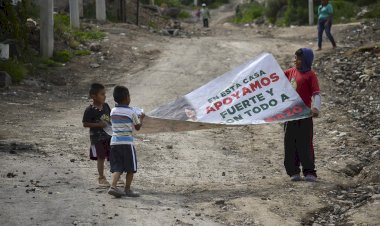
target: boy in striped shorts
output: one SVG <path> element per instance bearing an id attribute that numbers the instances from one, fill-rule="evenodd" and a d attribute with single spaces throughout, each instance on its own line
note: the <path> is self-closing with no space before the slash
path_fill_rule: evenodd
<path id="1" fill-rule="evenodd" d="M 129 90 L 123 86 L 116 86 L 114 89 L 113 96 L 116 103 L 116 107 L 112 109 L 111 114 L 112 129 L 113 133 L 111 140 L 110 162 L 112 175 L 112 183 L 110 188 L 108 194 L 118 197 L 125 195 L 131 197 L 138 197 L 139 194 L 131 190 L 131 185 L 134 175 L 137 171 L 137 162 L 136 151 L 133 142 L 133 130 L 140 130 L 145 115 L 142 113 L 139 117 L 132 108 L 129 107 L 130 99 Z M 120 177 L 123 172 L 126 172 L 126 181 L 124 191 L 119 190 L 117 187 L 117 183 Z"/>

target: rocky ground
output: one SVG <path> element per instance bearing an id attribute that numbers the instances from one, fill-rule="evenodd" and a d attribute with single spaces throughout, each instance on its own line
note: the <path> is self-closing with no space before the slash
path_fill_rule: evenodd
<path id="1" fill-rule="evenodd" d="M 380 208 L 379 139 L 379 52 L 377 47 L 379 35 L 378 22 L 334 25 L 333 31 L 340 47 L 333 51 L 325 41 L 324 51 L 316 53 L 315 69 L 318 73 L 322 89 L 323 105 L 321 118 L 315 120 L 315 140 L 319 183 L 290 182 L 283 169 L 282 125 L 258 125 L 173 133 L 139 134 L 136 141 L 140 166 L 133 186 L 144 195 L 137 199 L 115 199 L 108 196 L 105 189 L 97 186 L 94 162 L 88 160 L 88 133 L 81 125 L 82 112 L 88 104 L 87 89 L 90 82 L 97 81 L 106 84 L 109 104 L 113 105 L 111 94 L 113 85 L 124 84 L 130 88 L 133 105 L 142 107 L 147 111 L 187 93 L 228 70 L 264 51 L 272 52 L 284 69 L 290 66 L 295 50 L 301 47 L 314 47 L 316 27 L 271 28 L 263 27 L 237 27 L 224 22 L 233 12 L 228 7 L 214 12 L 210 30 L 203 30 L 197 25 L 189 24 L 189 35 L 178 38 L 160 35 L 151 30 L 124 24 L 107 24 L 100 26 L 108 35 L 100 44 L 101 48 L 89 56 L 80 57 L 63 67 L 46 71 L 0 93 L 1 112 L 0 143 L 0 203 L 0 225 L 7 225 L 302 225 L 378 225 Z"/>
<path id="2" fill-rule="evenodd" d="M 378 216 L 370 213 L 375 211 L 379 212 L 380 208 L 378 203 L 380 190 L 380 175 L 378 171 L 380 164 L 379 142 L 380 136 L 379 112 L 380 108 L 380 63 L 380 21 L 363 22 L 363 23 L 345 30 L 346 38 L 341 41 L 342 47 L 334 53 L 327 54 L 318 59 L 315 66 L 319 67 L 320 75 L 323 79 L 324 86 L 330 95 L 326 98 L 329 102 L 329 107 L 337 108 L 346 113 L 350 118 L 347 122 L 369 136 L 358 143 L 348 144 L 347 140 L 356 135 L 332 129 L 329 133 L 333 136 L 340 137 L 342 142 L 339 148 L 339 158 L 348 158 L 350 162 L 341 172 L 353 178 L 354 183 L 346 185 L 341 185 L 329 192 L 328 207 L 323 208 L 313 217 L 307 216 L 308 220 L 304 221 L 309 223 L 316 222 L 323 224 L 330 223 L 344 225 L 355 225 L 358 217 L 363 225 L 378 225 Z M 334 124 L 335 119 L 329 116 L 325 123 Z M 377 223 L 372 222 L 377 219 Z"/>

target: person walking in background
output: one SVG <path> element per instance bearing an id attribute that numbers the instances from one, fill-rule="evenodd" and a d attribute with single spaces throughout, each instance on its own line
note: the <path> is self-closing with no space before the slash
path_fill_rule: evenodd
<path id="1" fill-rule="evenodd" d="M 209 26 L 209 22 L 210 14 L 208 9 L 205 3 L 202 4 L 201 14 L 203 22 L 203 27 L 204 27 L 208 28 Z"/>
<path id="2" fill-rule="evenodd" d="M 334 39 L 331 33 L 332 22 L 333 16 L 333 8 L 331 4 L 330 5 L 329 0 L 321 0 L 321 4 L 318 8 L 318 47 L 317 51 L 320 51 L 322 48 L 322 43 L 323 31 L 325 31 L 326 35 L 332 44 L 334 49 L 335 47 L 336 49 L 336 44 Z"/>

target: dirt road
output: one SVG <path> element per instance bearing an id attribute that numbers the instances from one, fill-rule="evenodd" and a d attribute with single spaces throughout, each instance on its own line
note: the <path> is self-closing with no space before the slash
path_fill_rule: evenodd
<path id="1" fill-rule="evenodd" d="M 101 46 L 106 60 L 99 61 L 97 54 L 82 58 L 51 74 L 64 78 L 66 85 L 50 87 L 37 81 L 32 86 L 20 85 L 2 93 L 1 104 L 5 106 L 1 112 L 0 147 L 1 182 L 0 187 L 0 225 L 214 225 L 296 225 L 317 220 L 320 209 L 332 204 L 328 194 L 338 186 L 348 186 L 353 178 L 341 173 L 351 159 L 337 157 L 337 150 L 341 145 L 341 140 L 330 133 L 332 129 L 351 134 L 346 142 L 347 146 L 365 142 L 368 147 L 375 147 L 364 132 L 350 125 L 348 116 L 333 107 L 326 96 L 323 106 L 325 114 L 315 121 L 315 136 L 317 168 L 321 180 L 317 183 L 290 183 L 283 167 L 283 133 L 281 125 L 262 125 L 173 133 L 141 134 L 137 136 L 139 170 L 135 177 L 134 186 L 143 196 L 137 199 L 127 198 L 115 199 L 106 194 L 106 189 L 97 188 L 95 163 L 88 160 L 88 133 L 81 126 L 82 112 L 89 103 L 86 97 L 86 88 L 91 81 L 102 81 L 108 88 L 108 101 L 113 105 L 111 91 L 114 84 L 123 84 L 130 88 L 133 105 L 141 107 L 147 111 L 183 95 L 264 51 L 273 53 L 284 69 L 290 65 L 294 51 L 300 47 L 313 46 L 315 27 L 276 29 L 235 27 L 218 20 L 211 29 L 210 36 L 190 38 L 172 38 L 160 36 L 126 25 L 106 25 L 102 28 L 108 32 L 108 38 Z M 358 216 L 351 215 L 350 223 L 366 222 L 373 226 L 380 221 L 376 214 L 365 216 L 358 210 Z M 380 209 L 378 201 L 369 209 L 374 213 Z M 100 63 L 100 68 L 89 68 L 89 64 L 95 61 Z M 354 25 L 335 26 L 335 31 L 342 30 Z M 326 117 L 335 119 L 332 124 L 325 124 Z M 321 81 L 323 87 L 328 85 L 326 81 Z M 340 222 L 348 222 L 347 217 Z M 219 19 L 226 15 L 220 13 Z M 318 221 L 323 224 L 324 217 Z"/>

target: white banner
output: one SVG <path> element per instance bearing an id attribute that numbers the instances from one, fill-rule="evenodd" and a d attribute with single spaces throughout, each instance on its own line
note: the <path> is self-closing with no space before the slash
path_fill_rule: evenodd
<path id="1" fill-rule="evenodd" d="M 288 80 L 283 71 L 272 55 L 268 53 L 264 53 L 250 61 L 228 72 L 186 95 L 168 104 L 159 107 L 148 114 L 149 117 L 162 119 L 198 122 L 206 124 L 242 125 L 289 121 L 310 117 L 310 110 L 303 102 Z"/>

